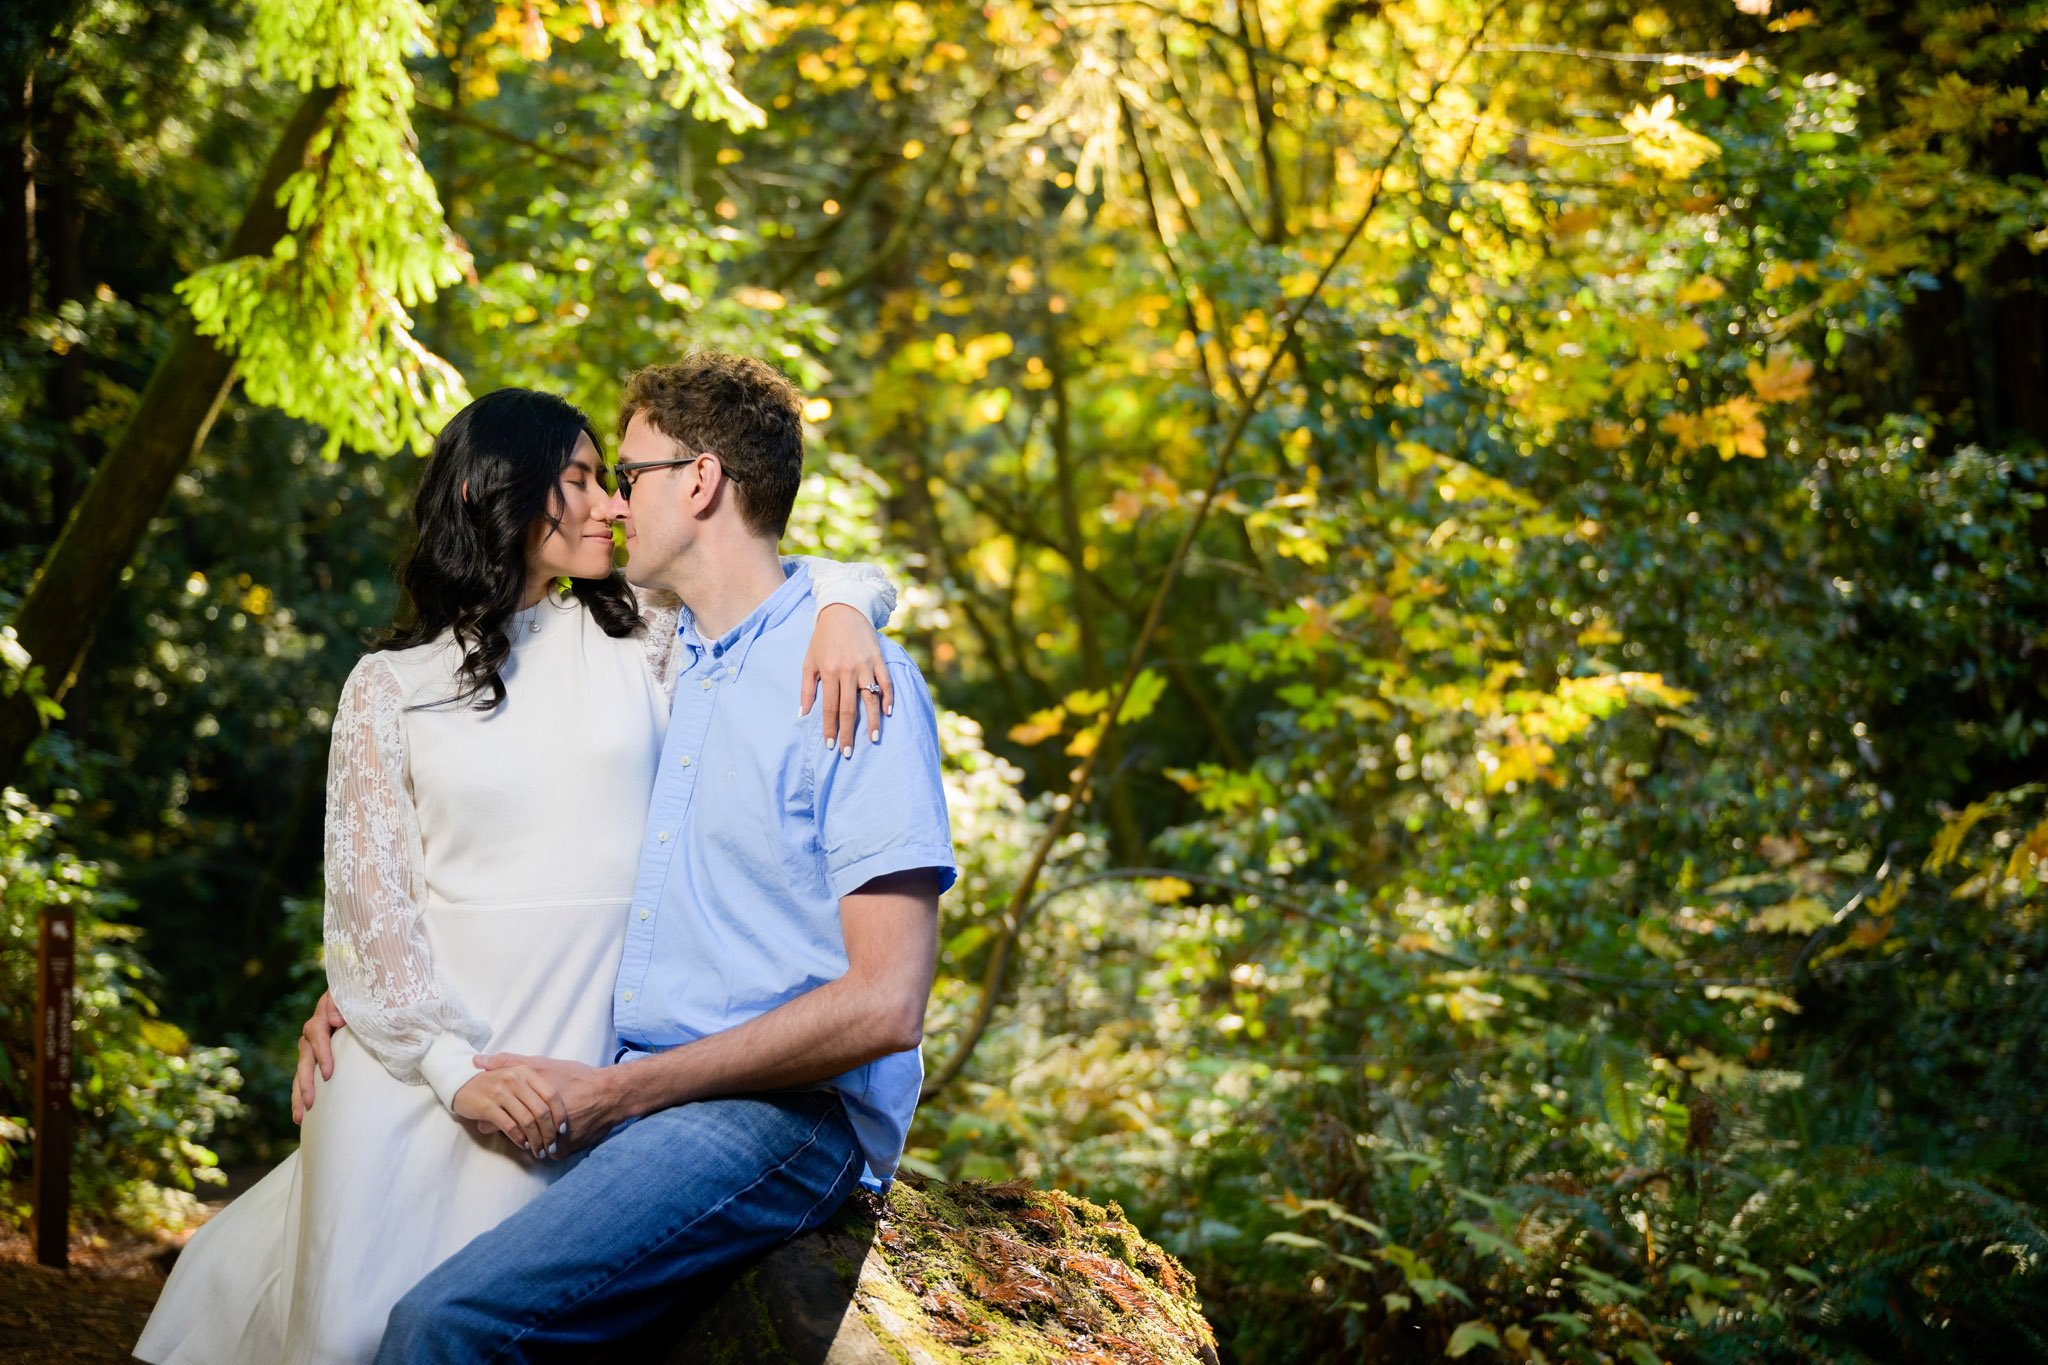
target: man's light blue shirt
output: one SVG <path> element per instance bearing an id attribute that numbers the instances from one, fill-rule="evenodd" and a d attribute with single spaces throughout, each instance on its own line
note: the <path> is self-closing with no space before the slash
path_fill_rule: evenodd
<path id="1" fill-rule="evenodd" d="M 714 642 L 702 639 L 687 608 L 681 615 L 675 699 L 653 794 L 612 1009 L 621 1046 L 644 1053 L 664 1050 L 746 1022 L 848 971 L 838 900 L 880 876 L 922 868 L 937 869 L 942 892 L 956 879 L 933 704 L 918 669 L 895 641 L 881 641 L 895 696 L 879 745 L 860 737 L 850 760 L 824 745 L 818 716 L 798 718 L 799 674 L 816 616 L 809 574 L 801 565 L 785 565 L 785 583 L 742 622 Z M 914 1049 L 880 1058 L 825 1083 L 839 1093 L 862 1148 L 870 1187 L 887 1184 L 900 1158 L 924 1072 Z"/>

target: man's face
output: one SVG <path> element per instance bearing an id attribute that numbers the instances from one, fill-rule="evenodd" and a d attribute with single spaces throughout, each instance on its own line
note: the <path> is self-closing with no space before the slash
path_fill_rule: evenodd
<path id="1" fill-rule="evenodd" d="M 659 575 L 687 549 L 694 538 L 694 521 L 684 504 L 683 492 L 689 471 L 688 465 L 644 470 L 635 475 L 626 518 L 628 561 L 625 572 L 629 580 L 643 586 L 660 586 Z M 678 444 L 655 427 L 643 412 L 634 415 L 618 448 L 619 464 L 678 459 L 683 453 Z"/>

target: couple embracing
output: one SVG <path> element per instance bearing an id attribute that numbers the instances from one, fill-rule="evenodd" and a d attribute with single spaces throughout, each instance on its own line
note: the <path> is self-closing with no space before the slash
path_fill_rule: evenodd
<path id="1" fill-rule="evenodd" d="M 181 1256 L 135 1353 L 150 1362 L 481 1362 L 557 1358 L 619 1337 L 661 1314 L 680 1283 L 817 1226 L 862 1182 L 879 1189 L 894 1174 L 923 1076 L 918 1046 L 934 963 L 938 898 L 954 878 L 934 711 L 921 676 L 900 647 L 879 637 L 895 592 L 877 569 L 778 557 L 804 455 L 800 397 L 780 373 L 752 358 L 702 352 L 634 375 L 622 405 L 614 492 L 595 429 L 563 399 L 508 389 L 475 400 L 439 436 L 415 500 L 416 542 L 399 574 L 410 605 L 401 625 L 350 674 L 334 718 L 327 807 L 325 942 L 329 990 L 307 1027 L 294 1106 L 305 1128 L 299 1151 L 200 1230 Z M 614 526 L 625 527 L 630 585 L 613 570 Z M 816 688 L 823 722 L 803 716 Z"/>

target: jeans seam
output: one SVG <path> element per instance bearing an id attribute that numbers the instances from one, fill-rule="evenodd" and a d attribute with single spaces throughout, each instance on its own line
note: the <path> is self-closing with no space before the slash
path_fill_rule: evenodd
<path id="1" fill-rule="evenodd" d="M 797 1228 L 785 1241 L 790 1240 L 811 1228 L 819 1210 L 832 1200 L 847 1172 L 862 1155 L 858 1140 L 835 1176 L 827 1193 L 805 1213 Z"/>
<path id="2" fill-rule="evenodd" d="M 699 1224 L 715 1216 L 728 1206 L 794 1163 L 817 1143 L 818 1133 L 831 1115 L 828 1111 L 819 1115 L 802 1144 L 772 1168 L 764 1171 L 745 1187 L 730 1194 L 713 1206 L 670 1232 L 664 1237 L 641 1248 L 638 1255 L 625 1263 L 614 1267 L 611 1273 L 596 1280 L 578 1294 L 560 1301 L 552 1310 L 537 1317 L 503 1342 L 486 1357 L 487 1363 L 505 1358 L 513 1347 L 530 1335 L 544 1322 L 562 1314 L 586 1301 L 606 1285 L 615 1281 L 628 1268 L 643 1261 Z"/>

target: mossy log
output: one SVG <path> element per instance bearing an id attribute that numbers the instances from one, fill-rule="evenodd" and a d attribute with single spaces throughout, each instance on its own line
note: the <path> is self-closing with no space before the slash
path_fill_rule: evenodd
<path id="1" fill-rule="evenodd" d="M 1214 1335 L 1198 1307 L 1193 1279 L 1175 1259 L 1144 1238 L 1115 1205 L 1103 1208 L 1059 1191 L 1038 1191 L 1025 1183 L 946 1185 L 906 1176 L 882 1200 L 860 1193 L 827 1225 L 770 1253 L 703 1291 L 685 1314 L 658 1327 L 643 1358 L 679 1365 L 944 1365 L 954 1362 L 1208 1362 L 1215 1363 Z"/>

